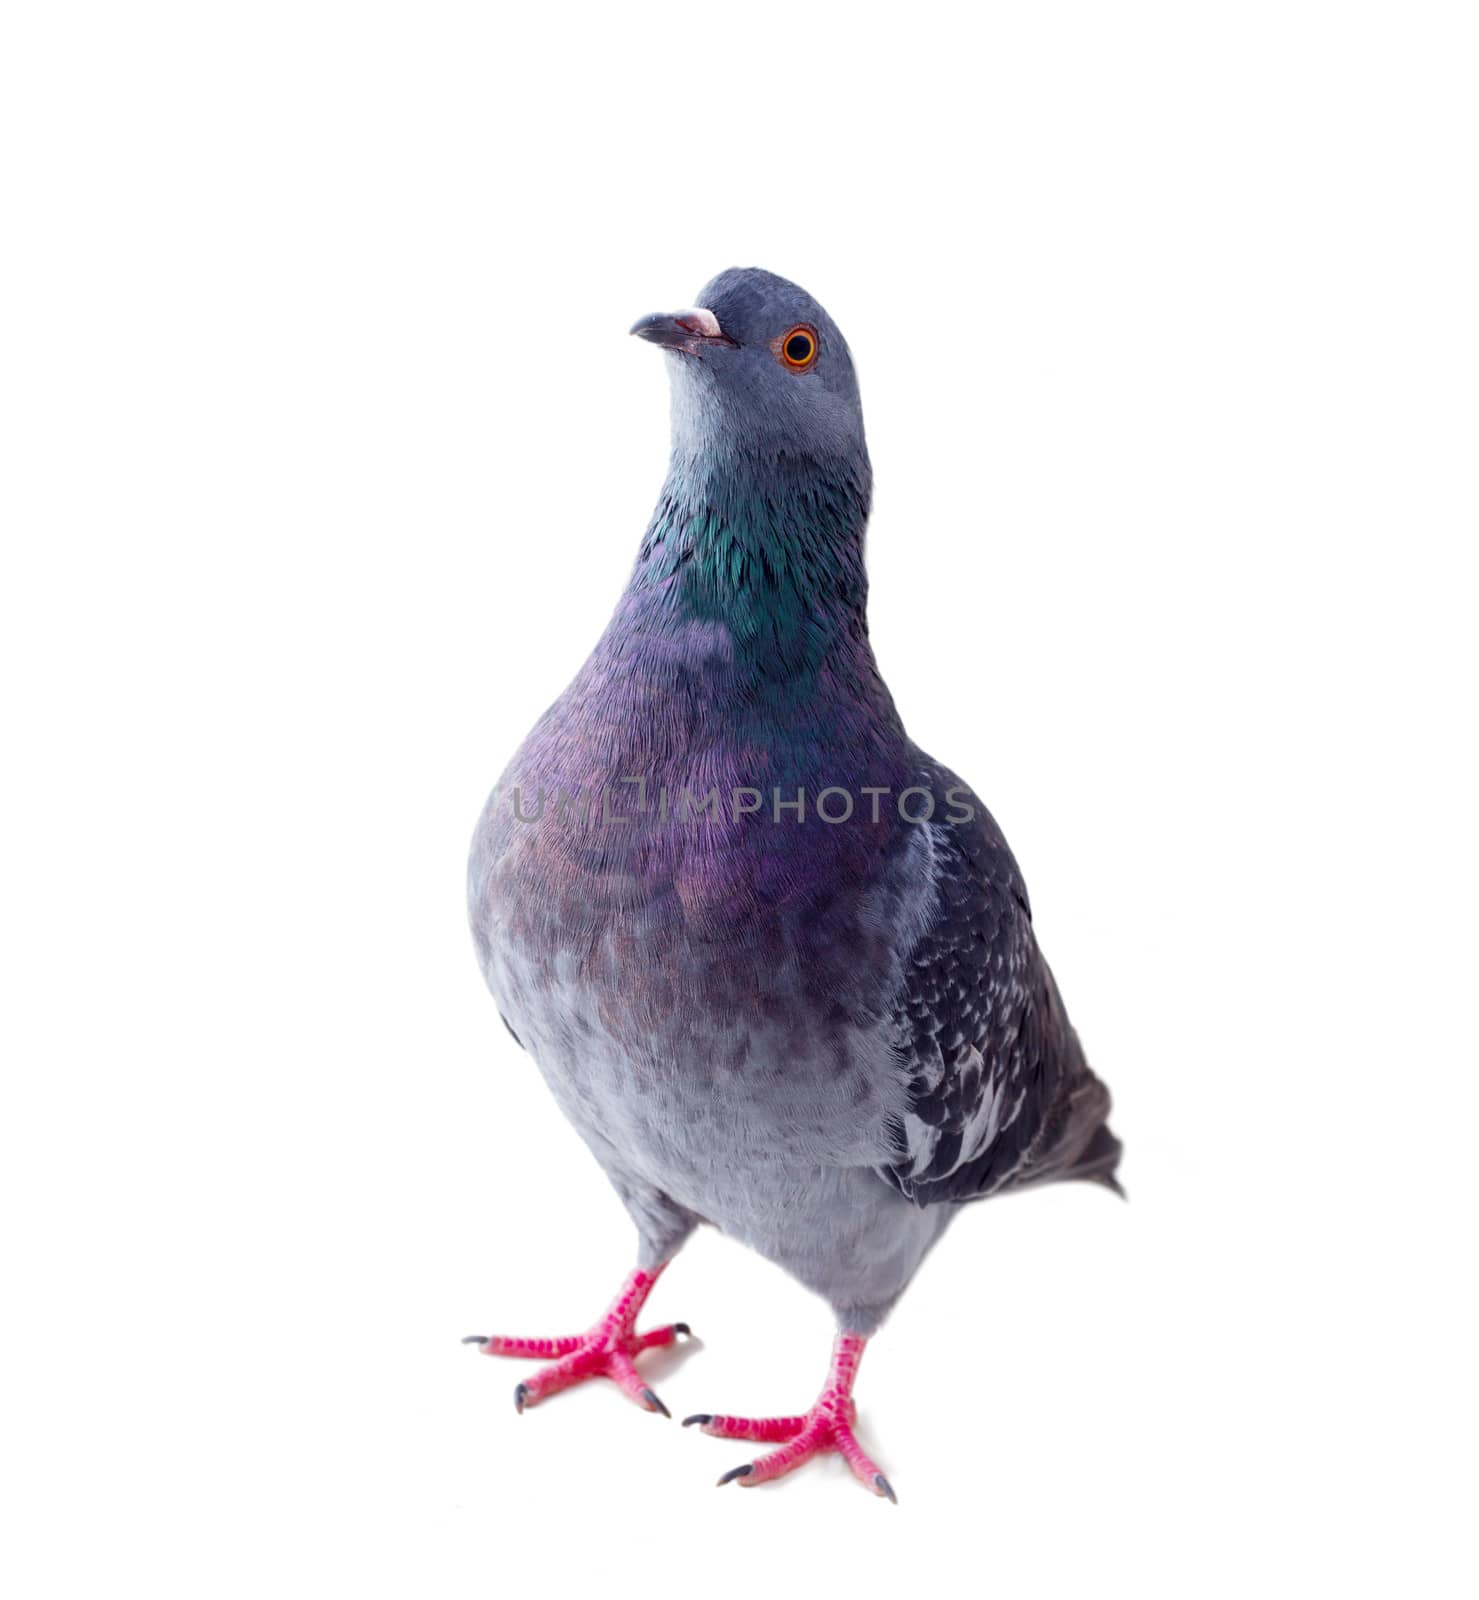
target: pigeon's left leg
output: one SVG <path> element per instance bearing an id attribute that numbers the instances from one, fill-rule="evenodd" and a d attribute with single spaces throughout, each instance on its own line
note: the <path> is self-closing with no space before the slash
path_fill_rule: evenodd
<path id="1" fill-rule="evenodd" d="M 530 1359 L 558 1358 L 516 1386 L 514 1400 L 519 1413 L 557 1392 L 593 1377 L 607 1377 L 646 1410 L 669 1416 L 667 1408 L 637 1372 L 632 1358 L 641 1351 L 667 1345 L 690 1333 L 687 1323 L 675 1323 L 638 1333 L 635 1319 L 664 1268 L 665 1262 L 648 1269 L 633 1269 L 606 1313 L 584 1334 L 552 1338 L 524 1338 L 473 1335 L 462 1342 L 479 1346 L 483 1354 Z"/>
<path id="2" fill-rule="evenodd" d="M 820 1454 L 833 1451 L 841 1454 L 856 1477 L 875 1493 L 896 1503 L 896 1496 L 880 1468 L 864 1453 L 855 1436 L 856 1408 L 852 1395 L 857 1369 L 867 1340 L 862 1334 L 841 1332 L 834 1343 L 828 1379 L 819 1399 L 808 1412 L 800 1416 L 753 1419 L 699 1413 L 685 1419 L 684 1426 L 697 1424 L 702 1432 L 717 1437 L 769 1443 L 784 1442 L 781 1448 L 726 1473 L 718 1480 L 720 1485 L 737 1480 L 746 1488 L 780 1477 Z"/>

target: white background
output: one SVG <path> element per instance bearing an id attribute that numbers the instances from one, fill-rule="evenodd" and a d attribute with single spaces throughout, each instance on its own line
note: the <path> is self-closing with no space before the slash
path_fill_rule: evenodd
<path id="1" fill-rule="evenodd" d="M 7 6 L 0 32 L 4 743 L 4 1501 L 13 1594 L 322 1595 L 897 1593 L 1128 1595 L 1472 1593 L 1475 1096 L 1472 620 L 1476 431 L 1475 34 L 1467 6 L 1245 4 L 517 8 L 349 4 Z M 460 1348 L 467 1331 L 574 1332 L 602 1309 L 631 1260 L 629 1223 L 483 993 L 463 921 L 463 853 L 482 799 L 529 724 L 580 664 L 618 594 L 666 461 L 664 362 L 624 330 L 731 264 L 764 264 L 812 288 L 848 333 L 861 373 L 879 491 L 870 541 L 875 648 L 914 736 L 974 782 L 1007 830 L 1033 890 L 1039 932 L 1116 1108 L 1131 1204 L 1076 1186 L 985 1207 L 960 1221 L 866 1357 L 861 1429 L 900 1493 L 897 1510 L 860 1492 L 835 1459 L 758 1493 L 711 1485 L 749 1453 L 639 1413 L 603 1383 L 516 1417 L 517 1366 Z M 673 1412 L 797 1410 L 823 1376 L 828 1312 L 759 1258 L 704 1232 L 663 1280 L 652 1313 L 689 1319 L 704 1344 L 652 1374 Z"/>

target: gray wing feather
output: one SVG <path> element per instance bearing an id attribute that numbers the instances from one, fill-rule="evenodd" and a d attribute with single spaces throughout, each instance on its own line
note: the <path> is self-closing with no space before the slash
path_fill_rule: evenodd
<path id="1" fill-rule="evenodd" d="M 910 951 L 894 1011 L 899 1064 L 908 1077 L 909 1107 L 894 1131 L 898 1158 L 882 1176 L 917 1205 L 982 1198 L 1009 1188 L 1067 1178 L 1090 1178 L 1117 1188 L 1114 1176 L 1120 1145 L 1105 1125 L 1110 1108 L 1109 1093 L 1089 1069 L 1046 962 L 1037 947 L 1025 885 L 999 828 L 973 795 L 970 822 L 931 822 L 937 891 L 934 915 Z M 957 815 L 969 791 L 948 772 L 931 764 L 925 780 L 942 801 L 953 790 Z"/>

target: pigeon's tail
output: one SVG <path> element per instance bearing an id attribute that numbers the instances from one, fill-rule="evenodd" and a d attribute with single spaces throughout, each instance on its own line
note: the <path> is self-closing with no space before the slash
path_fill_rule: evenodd
<path id="1" fill-rule="evenodd" d="M 1123 1147 L 1106 1122 L 1111 1109 L 1109 1092 L 1079 1057 L 1078 1068 L 1070 1086 L 1059 1098 L 1051 1118 L 1045 1120 L 1040 1147 L 1004 1187 L 1018 1188 L 1065 1181 L 1089 1181 L 1103 1185 L 1123 1197 L 1124 1192 L 1115 1175 Z"/>
<path id="2" fill-rule="evenodd" d="M 1122 1153 L 1122 1144 L 1106 1123 L 1100 1123 L 1087 1144 L 1062 1176 L 1067 1179 L 1096 1182 L 1110 1189 L 1124 1199 L 1125 1192 L 1115 1173 Z"/>

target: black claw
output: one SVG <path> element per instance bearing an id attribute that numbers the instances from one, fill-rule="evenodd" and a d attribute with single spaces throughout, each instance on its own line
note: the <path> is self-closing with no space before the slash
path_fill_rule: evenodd
<path id="1" fill-rule="evenodd" d="M 888 1498 L 892 1504 L 898 1505 L 897 1496 L 886 1478 L 881 1472 L 874 1476 L 874 1484 L 880 1493 Z"/>
<path id="2" fill-rule="evenodd" d="M 521 1414 L 525 1408 L 529 1393 L 528 1386 L 522 1382 L 516 1385 L 514 1392 L 514 1401 L 517 1413 Z"/>
<path id="3" fill-rule="evenodd" d="M 716 1486 L 723 1486 L 731 1481 L 748 1476 L 754 1471 L 754 1463 L 746 1463 L 727 1472 L 718 1479 Z"/>
<path id="4" fill-rule="evenodd" d="M 680 1336 L 691 1337 L 691 1327 L 685 1322 L 678 1322 L 673 1325 L 673 1330 L 675 1337 Z"/>
<path id="5" fill-rule="evenodd" d="M 486 1345 L 489 1341 L 489 1336 L 473 1335 L 462 1337 L 461 1343 L 465 1345 Z"/>
<path id="6" fill-rule="evenodd" d="M 682 1424 L 685 1428 L 691 1425 L 705 1426 L 713 1420 L 712 1414 L 694 1414 L 685 1418 Z"/>
<path id="7" fill-rule="evenodd" d="M 650 1409 L 661 1414 L 665 1417 L 671 1418 L 671 1413 L 665 1405 L 650 1387 L 646 1387 L 642 1391 L 643 1398 L 648 1402 Z"/>

